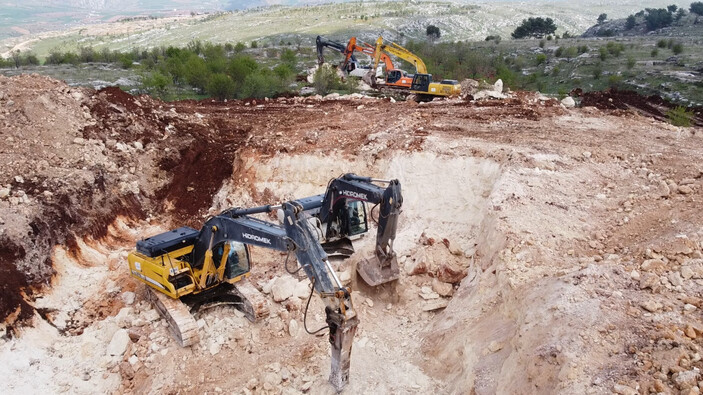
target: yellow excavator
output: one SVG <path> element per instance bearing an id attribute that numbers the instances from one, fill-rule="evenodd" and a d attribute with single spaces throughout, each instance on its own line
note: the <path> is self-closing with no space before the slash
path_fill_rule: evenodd
<path id="1" fill-rule="evenodd" d="M 412 78 L 412 82 L 409 89 L 411 93 L 417 95 L 418 99 L 422 101 L 432 100 L 435 97 L 443 97 L 456 96 L 460 94 L 461 90 L 459 82 L 455 80 L 443 80 L 440 82 L 433 82 L 432 75 L 427 72 L 427 68 L 422 59 L 405 48 L 395 43 L 385 44 L 382 37 L 380 35 L 375 44 L 376 44 L 374 63 L 372 69 L 377 68 L 381 57 L 381 53 L 388 53 L 408 62 L 416 67 L 416 72 Z M 387 78 L 392 75 L 388 73 Z"/>
<path id="2" fill-rule="evenodd" d="M 290 273 L 302 270 L 312 282 L 311 295 L 316 290 L 325 304 L 325 314 L 332 354 L 330 382 L 339 393 L 348 382 L 352 342 L 359 321 L 353 307 L 349 288 L 343 286 L 329 262 L 328 257 L 318 239 L 318 230 L 313 227 L 311 217 L 300 202 L 292 201 L 277 205 L 270 205 L 245 209 L 237 208 L 229 209 L 207 220 L 200 231 L 185 226 L 137 242 L 136 250 L 129 254 L 128 261 L 131 275 L 148 286 L 149 297 L 157 310 L 167 322 L 173 335 L 182 347 L 198 342 L 198 327 L 191 313 L 205 305 L 230 304 L 241 310 L 252 321 L 269 311 L 263 311 L 265 303 L 260 293 L 247 281 L 241 281 L 250 274 L 249 244 L 295 254 L 300 267 L 294 271 L 288 268 L 288 259 L 285 266 Z M 252 214 L 278 212 L 282 225 L 270 223 L 251 216 Z"/>

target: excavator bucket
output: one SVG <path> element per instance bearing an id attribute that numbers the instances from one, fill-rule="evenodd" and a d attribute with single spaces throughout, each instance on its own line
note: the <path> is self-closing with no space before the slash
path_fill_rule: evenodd
<path id="1" fill-rule="evenodd" d="M 398 279 L 400 274 L 396 257 L 394 256 L 387 261 L 385 265 L 375 256 L 370 258 L 364 259 L 357 264 L 357 271 L 365 282 L 372 287 L 393 281 Z"/>
<path id="2" fill-rule="evenodd" d="M 341 256 L 342 257 L 348 257 L 352 255 L 355 251 L 352 243 L 350 239 L 345 237 L 335 241 L 327 243 L 321 244 L 326 254 L 327 253 L 329 257 Z"/>

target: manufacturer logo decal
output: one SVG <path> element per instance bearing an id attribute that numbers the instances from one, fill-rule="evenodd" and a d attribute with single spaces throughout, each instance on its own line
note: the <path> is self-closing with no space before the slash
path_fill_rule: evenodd
<path id="1" fill-rule="evenodd" d="M 268 238 L 263 237 L 256 235 L 248 233 L 242 233 L 242 237 L 249 240 L 253 240 L 258 242 L 267 244 L 271 245 L 271 240 Z"/>

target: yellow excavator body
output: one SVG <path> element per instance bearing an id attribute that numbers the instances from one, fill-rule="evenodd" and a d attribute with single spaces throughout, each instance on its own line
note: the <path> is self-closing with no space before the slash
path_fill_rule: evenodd
<path id="1" fill-rule="evenodd" d="M 159 292 L 175 299 L 192 294 L 197 294 L 217 286 L 223 282 L 234 284 L 251 275 L 247 264 L 246 271 L 241 271 L 229 279 L 225 277 L 225 270 L 231 247 L 231 243 L 223 243 L 219 265 L 215 264 L 211 250 L 206 253 L 204 263 L 201 268 L 192 268 L 188 260 L 189 255 L 193 250 L 193 244 L 153 257 L 148 256 L 135 250 L 128 255 L 128 260 L 130 271 L 130 275 Z"/>

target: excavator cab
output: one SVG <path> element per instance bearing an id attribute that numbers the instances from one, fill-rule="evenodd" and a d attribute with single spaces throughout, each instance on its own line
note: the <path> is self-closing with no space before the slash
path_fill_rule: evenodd
<path id="1" fill-rule="evenodd" d="M 368 231 L 368 225 L 366 207 L 362 201 L 354 200 L 348 200 L 346 206 L 347 215 L 348 235 L 353 236 L 364 233 Z"/>
<path id="2" fill-rule="evenodd" d="M 432 81 L 432 76 L 429 74 L 415 74 L 412 82 L 411 89 L 413 91 L 424 92 L 428 92 L 430 84 Z"/>
<path id="3" fill-rule="evenodd" d="M 230 282 L 238 281 L 243 276 L 250 272 L 250 257 L 248 247 L 243 243 L 232 241 L 221 243 L 213 248 L 213 262 L 218 270 L 224 263 L 224 279 Z"/>

